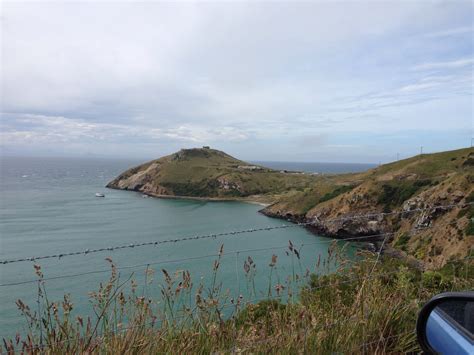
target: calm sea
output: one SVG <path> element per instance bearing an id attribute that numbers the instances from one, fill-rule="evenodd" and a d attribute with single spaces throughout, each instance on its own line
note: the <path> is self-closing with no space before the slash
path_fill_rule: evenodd
<path id="1" fill-rule="evenodd" d="M 213 202 L 143 198 L 140 193 L 104 189 L 105 184 L 121 172 L 140 162 L 121 160 L 47 158 L 5 158 L 1 159 L 0 199 L 0 260 L 30 257 L 150 241 L 156 241 L 259 227 L 283 225 L 288 222 L 269 218 L 257 212 L 263 207 L 254 204 L 234 202 Z M 151 247 L 130 248 L 109 252 L 44 260 L 40 262 L 46 278 L 107 270 L 108 266 L 104 258 L 110 256 L 121 267 L 130 267 L 121 271 L 123 279 L 133 272 L 138 282 L 143 284 L 145 263 L 159 271 L 162 267 L 171 273 L 183 269 L 191 270 L 195 284 L 200 280 L 205 283 L 210 278 L 214 256 L 195 258 L 215 253 L 223 243 L 225 252 L 239 251 L 223 257 L 218 277 L 224 287 L 234 294 L 250 298 L 243 265 L 245 259 L 250 255 L 257 265 L 256 286 L 257 296 L 264 295 L 268 288 L 269 263 L 273 254 L 278 255 L 277 274 L 281 282 L 294 272 L 303 273 L 308 269 L 313 271 L 318 255 L 323 259 L 327 256 L 328 239 L 311 234 L 303 228 L 297 227 L 232 236 L 164 244 Z M 11 286 L 5 284 L 35 279 L 32 261 L 0 265 L 0 336 L 11 336 L 24 330 L 25 323 L 15 305 L 18 298 L 35 307 L 36 283 Z M 60 299 L 63 294 L 71 293 L 76 313 L 89 313 L 87 292 L 97 289 L 98 283 L 107 279 L 108 273 L 91 273 L 84 275 L 49 280 L 46 284 L 50 299 Z M 289 239 L 294 245 L 308 244 L 301 249 L 301 261 L 286 254 Z M 355 253 L 355 245 L 348 247 L 349 258 Z M 158 286 L 152 287 L 146 292 L 158 294 Z M 155 276 L 156 282 L 161 282 L 163 276 L 158 271 Z M 94 197 L 96 192 L 105 193 L 105 198 Z M 341 172 L 341 166 L 330 172 Z M 281 164 L 288 169 L 294 169 L 289 165 Z"/>

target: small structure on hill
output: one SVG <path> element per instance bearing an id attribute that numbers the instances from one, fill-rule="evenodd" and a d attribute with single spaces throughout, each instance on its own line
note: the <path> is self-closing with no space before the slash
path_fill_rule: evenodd
<path id="1" fill-rule="evenodd" d="M 263 170 L 262 167 L 257 166 L 253 165 L 240 165 L 239 164 L 238 169 L 249 170 Z"/>

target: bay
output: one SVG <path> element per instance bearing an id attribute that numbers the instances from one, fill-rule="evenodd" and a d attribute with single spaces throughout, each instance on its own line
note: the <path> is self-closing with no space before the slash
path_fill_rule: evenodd
<path id="1" fill-rule="evenodd" d="M 146 242 L 157 241 L 255 228 L 284 226 L 289 222 L 266 217 L 258 212 L 263 206 L 239 202 L 216 202 L 143 198 L 140 193 L 105 189 L 106 183 L 123 171 L 141 162 L 130 160 L 67 158 L 18 158 L 2 157 L 0 176 L 0 260 L 56 254 Z M 133 248 L 37 261 L 46 278 L 62 277 L 46 281 L 49 299 L 61 299 L 63 294 L 71 294 L 76 314 L 88 314 L 90 307 L 88 303 L 88 292 L 96 289 L 99 283 L 107 280 L 109 269 L 105 257 L 111 257 L 121 269 L 121 277 L 126 278 L 131 274 L 143 288 L 147 264 L 156 270 L 156 284 L 162 281 L 161 268 L 165 269 L 172 274 L 180 270 L 190 270 L 195 283 L 209 283 L 215 255 L 223 244 L 224 252 L 218 274 L 218 280 L 235 298 L 242 294 L 245 299 L 264 297 L 276 281 L 283 283 L 292 275 L 314 271 L 318 258 L 325 261 L 331 240 L 310 233 L 302 227 L 289 228 Z M 0 337 L 13 335 L 24 330 L 25 323 L 16 307 L 15 300 L 22 299 L 26 304 L 35 305 L 37 286 L 35 282 L 10 286 L 9 284 L 35 280 L 33 262 L 0 264 L 0 295 Z M 255 263 L 257 272 L 255 278 L 256 290 L 252 291 L 243 266 L 250 256 Z M 273 280 L 269 280 L 269 264 L 274 253 L 278 258 L 276 273 Z M 288 248 L 289 240 L 300 249 L 301 259 L 297 258 Z M 352 244 L 345 250 L 350 259 L 355 255 L 356 245 Z M 159 295 L 159 287 L 155 285 L 147 291 L 150 297 Z M 105 193 L 105 198 L 94 197 L 96 192 Z"/>

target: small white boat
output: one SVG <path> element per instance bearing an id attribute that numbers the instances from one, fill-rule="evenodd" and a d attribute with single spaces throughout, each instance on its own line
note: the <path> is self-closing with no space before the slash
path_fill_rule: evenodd
<path id="1" fill-rule="evenodd" d="M 98 197 L 104 197 L 106 196 L 102 193 L 95 193 L 95 196 Z"/>

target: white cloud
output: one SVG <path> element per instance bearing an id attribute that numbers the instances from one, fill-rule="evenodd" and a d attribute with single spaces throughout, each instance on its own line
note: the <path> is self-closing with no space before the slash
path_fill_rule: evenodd
<path id="1" fill-rule="evenodd" d="M 445 30 L 428 33 L 423 35 L 424 37 L 431 38 L 448 37 L 461 35 L 468 34 L 472 34 L 473 30 L 472 24 L 471 26 L 466 26 L 447 29 Z"/>
<path id="2" fill-rule="evenodd" d="M 246 133 L 234 127 L 225 127 L 213 128 L 194 125 L 185 125 L 164 129 L 129 125 L 105 123 L 90 123 L 82 119 L 67 118 L 60 116 L 51 116 L 27 114 L 10 115 L 10 125 L 3 123 L 0 135 L 0 140 L 3 144 L 10 143 L 32 144 L 39 143 L 69 143 L 80 142 L 85 140 L 89 142 L 100 141 L 114 142 L 127 137 L 145 140 L 161 140 L 170 138 L 184 142 L 205 143 L 223 140 L 232 141 L 241 141 L 249 138 Z M 18 130 L 18 124 L 29 126 L 32 128 Z"/>
<path id="3" fill-rule="evenodd" d="M 460 68 L 468 66 L 472 66 L 473 62 L 474 64 L 474 59 L 470 58 L 462 58 L 464 59 L 451 60 L 453 61 L 434 62 L 424 63 L 413 67 L 414 70 L 423 70 L 444 69 L 451 69 Z"/>
<path id="4" fill-rule="evenodd" d="M 430 89 L 438 86 L 439 84 L 440 83 L 433 82 L 429 82 L 427 83 L 413 84 L 405 86 L 400 89 L 400 91 L 405 92 L 412 92 L 421 90 Z"/>

